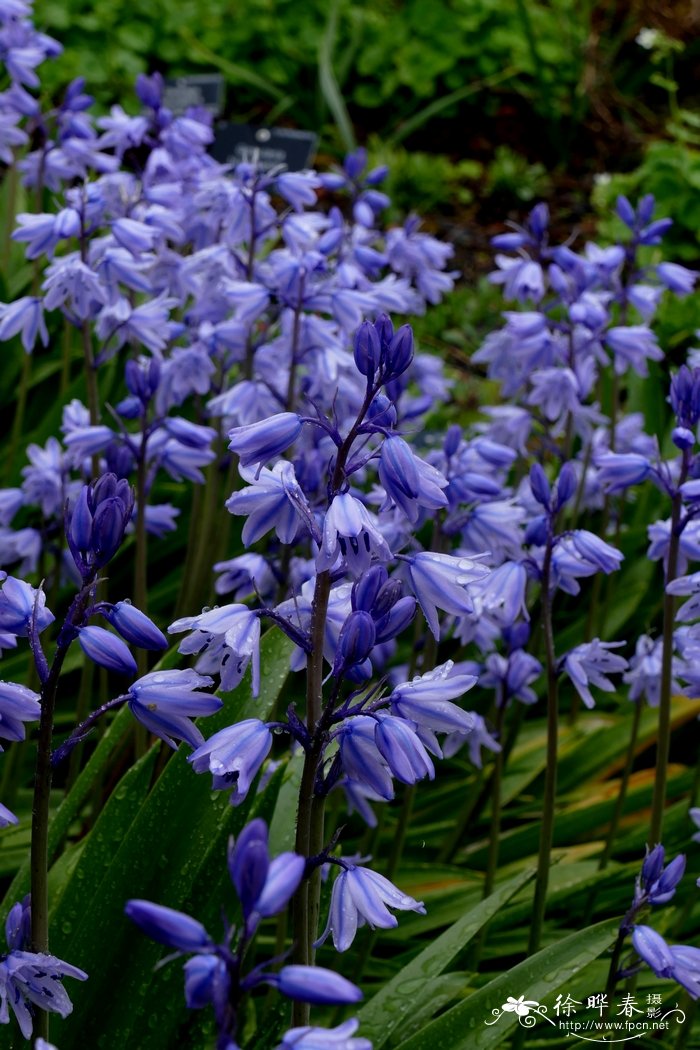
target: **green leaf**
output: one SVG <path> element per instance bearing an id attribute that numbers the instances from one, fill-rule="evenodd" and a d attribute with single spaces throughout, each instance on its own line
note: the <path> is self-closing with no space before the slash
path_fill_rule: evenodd
<path id="1" fill-rule="evenodd" d="M 385 1046 L 396 1029 L 405 1022 L 407 1011 L 416 992 L 444 972 L 456 956 L 505 904 L 516 893 L 533 877 L 534 871 L 526 870 L 507 882 L 486 899 L 470 910 L 401 970 L 395 977 L 386 984 L 358 1014 L 362 1028 L 362 1034 L 371 1039 L 375 1050 Z"/>
<path id="2" fill-rule="evenodd" d="M 282 778 L 281 771 L 260 797 L 251 792 L 243 806 L 232 808 L 226 792 L 212 792 L 210 776 L 194 774 L 183 749 L 171 757 L 147 798 L 143 798 L 154 762 L 163 750 L 160 742 L 124 776 L 111 796 L 67 882 L 54 916 L 58 924 L 51 934 L 61 956 L 89 972 L 90 981 L 70 988 L 75 1010 L 68 1020 L 56 1024 L 56 1040 L 63 1050 L 148 1045 L 149 1050 L 168 1050 L 175 1045 L 207 1046 L 208 1041 L 201 1038 L 202 1019 L 189 1016 L 184 1003 L 181 967 L 172 964 L 154 978 L 152 970 L 165 951 L 146 937 L 123 916 L 127 899 L 142 898 L 195 914 L 216 936 L 221 933 L 221 906 L 235 904 L 226 865 L 226 843 L 230 834 L 237 834 L 254 808 L 270 819 Z M 206 720 L 207 735 L 247 717 L 269 718 L 287 678 L 292 643 L 276 629 L 263 638 L 261 649 L 262 680 L 260 697 L 253 699 L 248 679 L 224 697 L 224 709 Z"/>
<path id="3" fill-rule="evenodd" d="M 350 117 L 333 70 L 332 56 L 336 35 L 338 16 L 338 0 L 333 0 L 330 6 L 326 30 L 321 40 L 319 48 L 319 81 L 323 96 L 336 122 L 345 149 L 349 151 L 356 149 L 356 141 Z"/>
<path id="4" fill-rule="evenodd" d="M 539 1002 L 566 986 L 573 976 L 604 952 L 615 940 L 620 920 L 606 920 L 582 931 L 577 932 L 546 948 L 509 970 L 431 1023 L 415 1036 L 401 1043 L 397 1050 L 479 1050 L 497 1050 L 504 1045 L 505 1038 L 518 1022 L 514 1014 L 503 1015 L 494 1025 L 485 1026 L 486 1020 L 492 1018 L 492 1011 L 501 1007 L 509 996 L 521 996 Z"/>

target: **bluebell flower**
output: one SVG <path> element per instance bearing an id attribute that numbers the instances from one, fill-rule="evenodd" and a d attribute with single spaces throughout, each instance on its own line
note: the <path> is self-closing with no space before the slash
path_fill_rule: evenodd
<path id="1" fill-rule="evenodd" d="M 9 1007 L 13 1010 L 24 1039 L 31 1039 L 33 1027 L 33 1007 L 59 1014 L 63 1019 L 72 1012 L 72 1004 L 61 982 L 62 977 L 69 976 L 85 981 L 88 976 L 84 971 L 49 954 L 24 951 L 23 946 L 28 940 L 30 929 L 30 916 L 29 897 L 21 904 L 17 903 L 11 908 L 6 920 L 5 929 L 8 952 L 0 956 L 0 1024 L 8 1024 L 10 1020 Z"/>
<path id="2" fill-rule="evenodd" d="M 180 670 L 162 670 L 149 673 L 132 684 L 128 691 L 128 706 L 135 718 L 152 733 L 162 739 L 174 750 L 177 746 L 174 740 L 185 740 L 193 748 L 199 748 L 204 742 L 204 737 L 190 719 L 211 714 L 222 708 L 222 702 L 217 696 L 201 691 L 214 684 L 212 679 L 201 675 L 190 669 Z"/>
<path id="3" fill-rule="evenodd" d="M 378 713 L 375 733 L 376 746 L 394 777 L 405 784 L 414 784 L 423 778 L 434 779 L 435 773 L 433 764 L 420 738 L 417 734 L 415 724 L 405 719 L 386 713 Z"/>
<path id="4" fill-rule="evenodd" d="M 19 684 L 0 681 L 0 738 L 12 741 L 19 741 L 25 739 L 25 722 L 38 721 L 41 714 L 41 704 L 39 695 L 25 686 Z"/>
<path id="5" fill-rule="evenodd" d="M 20 637 L 27 637 L 32 618 L 35 617 L 36 630 L 40 633 L 54 621 L 54 616 L 46 606 L 46 599 L 43 589 L 36 589 L 24 581 L 11 576 L 5 577 L 4 572 L 0 577 L 4 581 L 0 590 L 0 630 Z"/>
<path id="6" fill-rule="evenodd" d="M 479 677 L 479 682 L 482 687 L 502 690 L 500 703 L 515 699 L 528 705 L 536 702 L 537 695 L 530 685 L 542 672 L 542 664 L 531 654 L 522 649 L 516 649 L 507 656 L 491 652 L 486 659 L 483 672 Z"/>
<path id="7" fill-rule="evenodd" d="M 630 325 L 626 326 L 615 326 L 607 330 L 605 337 L 605 344 L 613 351 L 615 372 L 620 376 L 630 367 L 644 378 L 648 375 L 647 360 L 659 361 L 663 359 L 664 353 L 657 344 L 655 335 L 647 326 L 639 325 Z"/>
<path id="8" fill-rule="evenodd" d="M 260 681 L 260 615 L 243 604 L 234 603 L 203 612 L 197 616 L 181 618 L 168 626 L 168 633 L 179 633 L 183 631 L 192 631 L 191 635 L 180 643 L 179 651 L 187 654 L 204 651 L 197 664 L 197 670 L 218 672 L 221 676 L 221 683 L 224 691 L 229 691 L 239 685 L 250 663 L 253 695 L 258 696 Z"/>
<path id="9" fill-rule="evenodd" d="M 589 688 L 590 683 L 607 692 L 615 692 L 615 686 L 607 676 L 625 671 L 628 667 L 627 660 L 609 651 L 624 644 L 620 642 L 602 642 L 597 638 L 577 646 L 566 655 L 562 662 L 562 668 L 568 675 L 585 705 L 590 709 L 596 705 Z"/>
<path id="10" fill-rule="evenodd" d="M 232 593 L 235 602 L 242 602 L 257 593 L 264 598 L 271 596 L 275 593 L 277 583 L 274 574 L 267 561 L 262 555 L 254 553 L 246 553 L 213 565 L 213 571 L 221 574 L 215 582 L 215 590 L 218 595 Z"/>
<path id="11" fill-rule="evenodd" d="M 354 1038 L 354 1034 L 359 1026 L 359 1022 L 355 1019 L 350 1019 L 342 1024 L 332 1029 L 305 1026 L 291 1029 L 285 1034 L 276 1050 L 372 1050 L 372 1045 L 370 1041 L 361 1037 Z"/>
<path id="12" fill-rule="evenodd" d="M 338 738 L 343 769 L 350 779 L 366 786 L 382 799 L 389 800 L 395 797 L 391 774 L 387 763 L 378 748 L 376 737 L 376 720 L 370 716 L 356 715 L 345 722 L 339 731 Z"/>
<path id="13" fill-rule="evenodd" d="M 371 674 L 371 666 L 363 669 L 374 646 L 376 641 L 375 621 L 369 613 L 362 610 L 355 610 L 349 616 L 341 628 L 338 640 L 338 646 L 332 672 L 335 677 L 347 676 L 350 671 L 355 675 L 360 671 L 362 680 Z M 363 674 L 366 668 L 368 674 Z"/>
<path id="14" fill-rule="evenodd" d="M 284 452 L 298 437 L 303 426 L 301 418 L 295 413 L 284 412 L 272 416 L 262 421 L 235 428 L 229 432 L 229 448 L 238 454 L 242 466 L 264 463 Z"/>
<path id="15" fill-rule="evenodd" d="M 660 696 L 663 642 L 661 638 L 654 639 L 647 635 L 642 635 L 636 640 L 635 653 L 630 660 L 629 670 L 624 673 L 623 681 L 630 686 L 629 698 L 632 702 L 645 698 L 650 707 L 658 707 Z M 676 679 L 684 673 L 684 663 L 674 655 L 672 659 L 672 693 L 679 693 L 681 688 Z"/>
<path id="16" fill-rule="evenodd" d="M 13 825 L 17 825 L 19 822 L 19 818 L 0 802 L 0 827 L 4 828 Z"/>
<path id="17" fill-rule="evenodd" d="M 188 759 L 197 773 L 209 771 L 213 776 L 213 787 L 217 790 L 231 790 L 231 805 L 238 805 L 244 800 L 272 745 L 272 733 L 264 723 L 257 719 L 248 719 L 217 732 L 191 754 Z"/>
<path id="18" fill-rule="evenodd" d="M 380 455 L 378 471 L 380 480 L 388 496 L 403 512 L 412 524 L 417 524 L 420 507 L 434 511 L 447 506 L 448 500 L 443 490 L 447 488 L 448 482 L 437 469 L 414 455 L 409 445 L 401 437 L 393 436 L 383 442 Z"/>
<path id="19" fill-rule="evenodd" d="M 48 343 L 48 333 L 43 316 L 42 299 L 26 295 L 9 304 L 0 304 L 0 340 L 5 341 L 20 333 L 23 348 L 28 353 L 32 353 L 38 336 L 45 347 Z"/>
<path id="20" fill-rule="evenodd" d="M 590 564 L 596 569 L 608 574 L 619 569 L 623 556 L 621 552 L 590 531 L 583 529 L 576 529 L 569 534 L 574 547 L 583 560 Z"/>
<path id="21" fill-rule="evenodd" d="M 331 933 L 335 948 L 341 952 L 346 951 L 354 941 L 357 929 L 367 924 L 373 929 L 378 928 L 384 929 L 395 928 L 399 923 L 389 908 L 401 911 L 414 911 L 420 914 L 425 914 L 424 904 L 403 893 L 382 875 L 362 866 L 348 866 L 337 876 L 332 889 L 328 924 L 318 943 L 322 943 Z"/>
<path id="22" fill-rule="evenodd" d="M 468 743 L 469 759 L 477 769 L 481 769 L 483 765 L 481 750 L 485 748 L 495 753 L 501 751 L 501 745 L 488 730 L 485 719 L 479 714 L 472 712 L 470 716 L 471 720 L 471 728 L 466 734 L 462 729 L 452 733 L 445 739 L 442 750 L 444 757 L 448 758 L 457 753 L 464 743 Z"/>
<path id="23" fill-rule="evenodd" d="M 692 292 L 698 276 L 697 272 L 679 264 L 670 262 L 662 262 L 656 266 L 656 273 L 660 281 L 677 296 L 682 297 Z"/>
<path id="24" fill-rule="evenodd" d="M 478 615 L 485 613 L 501 627 L 511 627 L 520 616 L 528 618 L 526 603 L 527 571 L 522 564 L 514 561 L 507 561 L 491 571 L 485 578 L 474 583 L 471 592 L 473 597 L 475 609 Z"/>
<path id="25" fill-rule="evenodd" d="M 657 931 L 647 925 L 636 925 L 632 933 L 632 944 L 639 957 L 647 964 L 658 977 L 673 979 L 683 986 L 693 999 L 700 999 L 700 949 L 682 945 L 669 945 Z"/>
<path id="26" fill-rule="evenodd" d="M 90 625 L 78 628 L 78 641 L 85 654 L 98 665 L 120 674 L 131 675 L 135 674 L 137 670 L 136 662 L 125 644 L 120 638 L 101 627 Z"/>
<path id="27" fill-rule="evenodd" d="M 241 476 L 250 484 L 246 488 L 233 492 L 225 504 L 230 513 L 247 517 L 242 532 L 243 543 L 248 547 L 273 528 L 282 543 L 291 544 L 295 539 L 302 524 L 308 525 L 312 519 L 310 508 L 296 477 L 293 465 L 284 459 L 270 469 L 264 467 L 256 473 L 246 468 L 241 468 Z"/>
<path id="28" fill-rule="evenodd" d="M 439 609 L 457 616 L 472 613 L 473 601 L 468 589 L 470 584 L 487 576 L 490 569 L 474 559 L 426 551 L 401 557 L 407 564 L 410 583 L 432 633 L 439 641 L 440 629 L 437 613 Z"/>
<path id="29" fill-rule="evenodd" d="M 394 687 L 389 697 L 390 708 L 399 716 L 435 732 L 453 733 L 458 730 L 466 735 L 472 731 L 475 717 L 451 702 L 463 695 L 475 685 L 478 679 L 473 675 L 452 673 L 454 665 L 451 660 L 433 670 Z"/>
<path id="30" fill-rule="evenodd" d="M 700 618 L 700 571 L 690 575 L 679 577 L 667 584 L 666 592 L 674 595 L 691 596 L 677 611 L 675 618 L 679 623 L 686 623 Z"/>
<path id="31" fill-rule="evenodd" d="M 334 498 L 326 514 L 323 526 L 322 543 L 316 559 L 316 565 L 319 572 L 332 568 L 341 556 L 346 561 L 350 572 L 354 575 L 368 571 L 373 555 L 381 561 L 389 561 L 392 555 L 387 543 L 379 529 L 376 521 L 360 501 L 348 493 L 342 493 Z"/>

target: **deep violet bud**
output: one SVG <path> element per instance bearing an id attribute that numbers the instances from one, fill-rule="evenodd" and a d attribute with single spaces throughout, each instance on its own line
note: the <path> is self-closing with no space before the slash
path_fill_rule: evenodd
<path id="1" fill-rule="evenodd" d="M 78 640 L 81 647 L 86 654 L 94 663 L 121 674 L 132 675 L 137 672 L 137 666 L 130 651 L 121 639 L 102 628 L 90 625 L 79 629 Z"/>
<path id="2" fill-rule="evenodd" d="M 387 428 L 392 428 L 396 424 L 398 416 L 396 408 L 393 401 L 384 394 L 380 393 L 375 396 L 370 405 L 367 414 L 368 421 L 372 422 L 379 426 Z"/>
<path id="3" fill-rule="evenodd" d="M 646 884 L 647 898 L 650 904 L 657 905 L 668 903 L 673 898 L 677 886 L 684 874 L 686 865 L 685 855 L 679 854 L 665 867 L 654 881 Z"/>
<path id="4" fill-rule="evenodd" d="M 70 536 L 76 548 L 81 552 L 88 552 L 91 544 L 93 520 L 88 501 L 89 487 L 85 485 L 81 490 L 72 513 L 70 524 Z"/>
<path id="5" fill-rule="evenodd" d="M 275 986 L 284 995 L 294 1000 L 320 1005 L 338 1005 L 358 1002 L 363 998 L 362 991 L 342 976 L 322 967 L 314 966 L 290 965 L 282 968 L 278 974 L 269 976 L 268 981 Z"/>
<path id="6" fill-rule="evenodd" d="M 559 510 L 570 500 L 576 491 L 577 485 L 576 471 L 572 463 L 568 462 L 561 469 L 556 485 L 556 509 Z"/>
<path id="7" fill-rule="evenodd" d="M 148 617 L 128 601 L 120 601 L 110 608 L 104 611 L 104 616 L 126 641 L 139 648 L 156 651 L 168 648 L 168 642 L 164 635 Z"/>
<path id="8" fill-rule="evenodd" d="M 161 105 L 164 84 L 163 79 L 161 74 L 156 72 L 150 76 L 142 73 L 137 76 L 135 87 L 136 93 L 143 105 L 153 109 L 158 109 Z"/>
<path id="9" fill-rule="evenodd" d="M 354 359 L 357 367 L 361 374 L 369 378 L 373 377 L 380 363 L 381 347 L 378 331 L 371 322 L 364 320 L 357 330 L 354 341 Z"/>
<path id="10" fill-rule="evenodd" d="M 383 356 L 385 356 L 388 349 L 394 336 L 394 329 L 390 318 L 385 314 L 379 314 L 375 321 L 375 327 L 379 336 Z"/>
<path id="11" fill-rule="evenodd" d="M 249 424 L 232 429 L 229 433 L 229 449 L 237 453 L 242 466 L 263 463 L 285 451 L 298 437 L 302 428 L 302 420 L 296 413 L 282 412 L 258 422 Z"/>
<path id="12" fill-rule="evenodd" d="M 621 195 L 617 197 L 616 208 L 616 212 L 620 219 L 631 229 L 635 226 L 635 212 L 629 200 L 625 196 Z"/>
<path id="13" fill-rule="evenodd" d="M 252 913 L 265 885 L 269 869 L 268 838 L 267 828 L 264 821 L 258 818 L 252 821 L 243 829 L 235 842 L 231 840 L 228 853 L 228 865 L 231 878 L 242 905 L 244 915 L 247 919 Z"/>
<path id="14" fill-rule="evenodd" d="M 446 457 L 452 457 L 457 451 L 462 439 L 462 428 L 457 424 L 452 424 L 448 429 L 446 434 L 443 448 Z"/>
<path id="15" fill-rule="evenodd" d="M 695 435 L 692 430 L 684 427 L 677 427 L 673 429 L 671 437 L 675 446 L 681 450 L 689 450 L 695 445 Z"/>
<path id="16" fill-rule="evenodd" d="M 411 363 L 414 351 L 413 334 L 411 326 L 407 324 L 400 327 L 394 336 L 385 354 L 385 378 L 387 382 L 397 378 L 404 373 Z"/>
<path id="17" fill-rule="evenodd" d="M 665 854 L 664 845 L 658 844 L 650 851 L 647 854 L 642 865 L 641 876 L 641 882 L 643 887 L 647 889 L 657 881 L 663 869 Z"/>
<path id="18" fill-rule="evenodd" d="M 146 900 L 132 899 L 125 905 L 125 914 L 153 940 L 182 952 L 197 952 L 208 951 L 213 947 L 213 943 L 203 925 L 196 920 L 181 912 Z"/>
<path id="19" fill-rule="evenodd" d="M 700 368 L 689 369 L 685 364 L 678 371 L 671 379 L 669 400 L 676 416 L 679 426 L 689 429 L 695 427 L 700 419 Z"/>
<path id="20" fill-rule="evenodd" d="M 348 616 L 341 629 L 338 641 L 335 659 L 332 673 L 336 677 L 340 676 L 352 668 L 364 662 L 369 655 L 375 643 L 376 635 L 374 621 L 370 613 L 363 611 L 354 611 Z"/>
<path id="21" fill-rule="evenodd" d="M 529 477 L 531 490 L 534 497 L 545 509 L 550 510 L 551 492 L 549 482 L 543 468 L 539 463 L 535 463 L 531 468 Z"/>
<path id="22" fill-rule="evenodd" d="M 377 565 L 372 567 L 353 584 L 351 594 L 351 602 L 353 610 L 373 611 L 380 591 L 383 586 L 388 580 L 388 573 L 384 566 Z"/>

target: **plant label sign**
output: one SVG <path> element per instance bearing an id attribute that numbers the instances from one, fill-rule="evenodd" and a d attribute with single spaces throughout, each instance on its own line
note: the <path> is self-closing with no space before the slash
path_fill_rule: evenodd
<path id="1" fill-rule="evenodd" d="M 224 97 L 224 77 L 218 73 L 199 73 L 167 79 L 165 84 L 163 104 L 173 112 L 176 116 L 184 114 L 189 107 L 200 107 L 206 110 L 216 117 L 222 112 Z"/>
<path id="2" fill-rule="evenodd" d="M 209 151 L 216 160 L 224 164 L 255 163 L 265 170 L 282 166 L 291 171 L 298 171 L 310 166 L 315 150 L 318 136 L 313 132 L 282 128 L 257 127 L 246 124 L 227 123 L 216 129 L 214 141 Z"/>

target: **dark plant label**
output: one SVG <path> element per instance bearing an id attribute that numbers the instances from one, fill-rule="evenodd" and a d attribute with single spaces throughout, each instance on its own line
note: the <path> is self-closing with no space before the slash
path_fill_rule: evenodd
<path id="1" fill-rule="evenodd" d="M 182 76 L 174 78 L 167 78 L 165 86 L 163 104 L 176 115 L 184 114 L 189 107 L 202 107 L 216 117 L 222 112 L 224 97 L 224 77 L 218 73 L 203 73 Z"/>
<path id="2" fill-rule="evenodd" d="M 291 171 L 298 171 L 310 166 L 317 143 L 317 135 L 313 132 L 282 128 L 257 127 L 245 124 L 226 123 L 216 129 L 214 142 L 210 148 L 211 155 L 221 163 L 236 164 L 243 162 L 256 163 L 264 170 L 282 166 Z"/>

